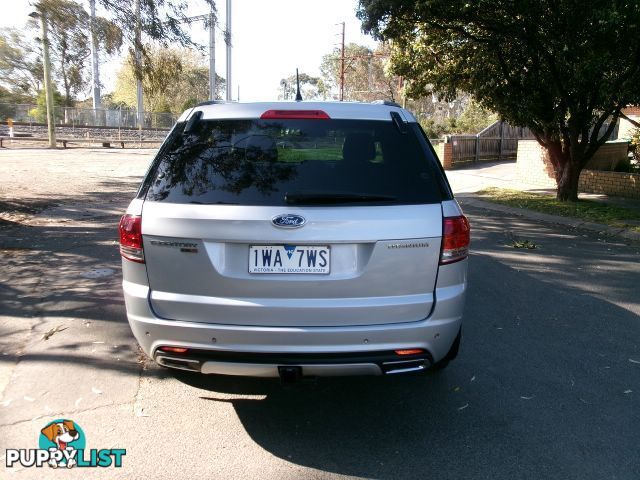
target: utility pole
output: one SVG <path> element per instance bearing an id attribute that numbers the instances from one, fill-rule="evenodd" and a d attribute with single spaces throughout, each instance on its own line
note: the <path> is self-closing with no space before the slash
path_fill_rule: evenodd
<path id="1" fill-rule="evenodd" d="M 231 22 L 231 0 L 226 0 L 226 29 L 225 33 L 226 51 L 226 98 L 227 102 L 232 100 L 232 78 L 231 51 L 231 39 L 232 35 Z"/>
<path id="2" fill-rule="evenodd" d="M 140 131 L 143 127 L 144 121 L 144 116 L 142 77 L 141 46 L 141 32 L 141 9 L 140 0 L 135 0 L 136 27 L 135 38 L 135 63 L 137 90 L 137 121 Z"/>
<path id="3" fill-rule="evenodd" d="M 341 52 L 341 56 L 340 79 L 340 101 L 344 101 L 344 93 L 345 71 L 345 22 L 342 22 L 342 29 Z"/>
<path id="4" fill-rule="evenodd" d="M 56 148 L 55 122 L 54 115 L 53 93 L 52 88 L 51 73 L 51 69 L 49 52 L 48 29 L 45 9 L 39 8 L 39 15 L 41 23 L 42 35 L 43 60 L 44 82 L 47 116 L 47 124 L 48 130 L 49 148 Z"/>
<path id="5" fill-rule="evenodd" d="M 215 61 L 215 15 L 213 9 L 209 15 L 209 83 L 210 81 L 209 90 L 209 95 L 211 101 L 216 99 L 215 91 L 216 93 L 216 84 Z"/>
<path id="6" fill-rule="evenodd" d="M 93 101 L 94 117 L 97 117 L 97 110 L 101 108 L 100 79 L 99 81 L 99 64 L 96 31 L 96 0 L 89 0 L 90 8 L 90 44 L 91 52 L 92 74 L 92 89 Z"/>

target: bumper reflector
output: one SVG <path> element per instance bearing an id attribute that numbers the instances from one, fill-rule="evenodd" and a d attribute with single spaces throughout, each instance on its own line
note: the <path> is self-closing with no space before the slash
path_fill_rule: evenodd
<path id="1" fill-rule="evenodd" d="M 396 350 L 394 351 L 397 355 L 402 356 L 408 355 L 412 355 L 424 353 L 424 349 L 403 349 L 401 350 Z"/>
<path id="2" fill-rule="evenodd" d="M 158 348 L 160 350 L 164 352 L 179 353 L 187 353 L 189 349 L 187 348 L 181 347 L 163 346 Z"/>

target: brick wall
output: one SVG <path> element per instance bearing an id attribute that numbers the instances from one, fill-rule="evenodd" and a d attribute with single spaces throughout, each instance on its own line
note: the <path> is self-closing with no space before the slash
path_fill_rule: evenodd
<path id="1" fill-rule="evenodd" d="M 582 170 L 579 182 L 579 192 L 603 194 L 640 199 L 640 174 L 636 174 L 617 172 L 613 172 L 590 170 Z"/>
<path id="2" fill-rule="evenodd" d="M 518 147 L 516 173 L 519 180 L 524 183 L 543 188 L 556 188 L 554 170 L 548 156 L 548 152 L 534 140 L 519 140 Z M 607 171 L 601 171 L 587 168 L 582 171 L 579 182 L 579 191 L 586 193 L 596 193 L 635 198 L 640 198 L 640 175 Z M 607 142 L 595 155 L 587 167 L 610 166 L 617 163 L 622 154 L 626 155 L 627 147 L 627 142 Z"/>
<path id="3" fill-rule="evenodd" d="M 556 188 L 556 183 L 554 173 L 554 169 L 548 157 L 548 152 L 535 140 L 520 140 L 518 143 L 516 169 L 516 173 L 518 178 L 521 182 L 545 188 Z"/>
<path id="4" fill-rule="evenodd" d="M 435 150 L 444 169 L 451 169 L 453 166 L 453 150 L 452 143 L 447 143 L 443 142 L 438 144 Z"/>
<path id="5" fill-rule="evenodd" d="M 618 163 L 626 159 L 628 152 L 628 141 L 624 140 L 617 140 L 608 142 L 601 146 L 587 164 L 585 168 L 593 170 L 602 170 L 609 171 L 614 170 Z"/>

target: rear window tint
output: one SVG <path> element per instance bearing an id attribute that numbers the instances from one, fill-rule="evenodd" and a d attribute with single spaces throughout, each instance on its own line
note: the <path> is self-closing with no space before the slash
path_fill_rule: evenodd
<path id="1" fill-rule="evenodd" d="M 411 128 L 403 135 L 391 121 L 335 120 L 280 120 L 202 120 L 188 133 L 178 133 L 160 154 L 147 182 L 147 200 L 177 203 L 261 205 L 275 206 L 284 205 L 295 195 L 303 198 L 327 195 L 351 199 L 332 203 L 353 205 L 353 195 L 362 195 L 359 204 L 409 204 L 434 203 L 442 201 L 440 171 L 431 152 L 418 138 L 419 131 Z M 298 199 L 295 205 L 306 204 Z"/>

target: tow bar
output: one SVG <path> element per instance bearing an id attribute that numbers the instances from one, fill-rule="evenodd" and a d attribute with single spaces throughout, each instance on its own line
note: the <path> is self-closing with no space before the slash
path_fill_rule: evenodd
<path id="1" fill-rule="evenodd" d="M 283 385 L 290 384 L 299 383 L 302 379 L 302 367 L 298 366 L 278 366 L 278 370 L 281 382 Z"/>

